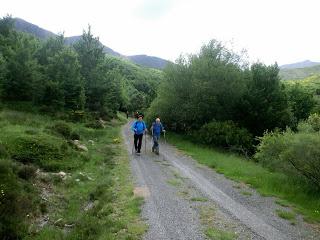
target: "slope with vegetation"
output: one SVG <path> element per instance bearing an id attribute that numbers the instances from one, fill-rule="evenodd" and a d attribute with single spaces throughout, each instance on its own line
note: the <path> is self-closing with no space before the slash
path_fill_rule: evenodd
<path id="1" fill-rule="evenodd" d="M 296 80 L 303 79 L 309 77 L 313 75 L 319 75 L 320 73 L 320 64 L 310 67 L 308 67 L 288 69 L 281 69 L 279 75 L 282 80 Z"/>
<path id="2" fill-rule="evenodd" d="M 160 71 L 145 69 L 124 61 L 106 56 L 97 38 L 93 37 L 89 28 L 75 45 L 69 46 L 64 45 L 64 37 L 60 36 L 42 41 L 28 34 L 16 31 L 13 27 L 13 19 L 6 17 L 0 20 L 0 129 L 1 133 L 0 142 L 0 239 L 97 239 L 101 238 L 114 239 L 139 239 L 146 228 L 139 220 L 139 200 L 132 195 L 132 186 L 128 184 L 130 175 L 128 159 L 120 143 L 120 126 L 123 122 L 122 117 L 117 114 L 118 110 L 134 110 L 147 106 L 155 95 L 157 85 L 161 80 L 162 76 Z M 134 99 L 139 97 L 143 100 L 143 105 Z"/>
<path id="3" fill-rule="evenodd" d="M 115 51 L 99 42 L 102 48 L 103 48 L 103 52 L 107 54 L 125 59 L 128 59 L 134 63 L 141 66 L 158 69 L 164 69 L 168 61 L 158 57 L 149 56 L 145 55 L 140 55 L 126 56 L 120 53 Z M 46 40 L 52 38 L 59 37 L 55 34 L 38 26 L 19 18 L 15 18 L 15 23 L 14 25 L 16 30 L 26 33 L 28 33 L 42 40 Z M 64 38 L 67 45 L 72 45 L 81 40 L 82 36 L 73 36 Z"/>
<path id="4" fill-rule="evenodd" d="M 107 123 L 103 126 L 93 122 L 81 123 L 68 122 L 52 117 L 12 110 L 2 109 L 0 115 L 0 128 L 2 133 L 0 137 L 0 174 L 1 178 L 0 191 L 0 239 L 97 239 L 103 237 L 109 239 L 139 239 L 146 227 L 139 219 L 139 208 L 140 200 L 133 197 L 132 192 L 132 185 L 128 184 L 130 174 L 127 156 L 119 143 L 121 121 L 117 120 Z"/>
<path id="5" fill-rule="evenodd" d="M 16 31 L 13 27 L 14 20 L 9 17 L 1 19 L 0 30 L 0 48 L 1 78 L 1 100 L 6 101 L 18 101 L 31 102 L 40 107 L 46 112 L 68 112 L 72 118 L 80 118 L 87 113 L 94 113 L 100 117 L 111 118 L 119 110 L 140 110 L 147 107 L 155 96 L 156 89 L 162 77 L 161 71 L 139 67 L 127 61 L 115 58 L 105 54 L 98 38 L 94 37 L 89 29 L 83 33 L 81 39 L 71 46 L 66 46 L 64 36 L 59 36 L 42 42 L 31 35 Z"/>

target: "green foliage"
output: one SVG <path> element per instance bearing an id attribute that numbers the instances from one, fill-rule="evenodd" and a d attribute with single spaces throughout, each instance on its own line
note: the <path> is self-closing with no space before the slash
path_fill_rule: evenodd
<path id="1" fill-rule="evenodd" d="M 316 65 L 316 66 L 300 68 L 288 69 L 281 69 L 280 74 L 281 79 L 286 81 L 289 80 L 298 80 L 307 78 L 313 75 L 319 75 L 320 73 L 320 65 Z"/>
<path id="2" fill-rule="evenodd" d="M 202 143 L 210 146 L 227 148 L 236 151 L 246 154 L 249 152 L 252 152 L 253 140 L 253 136 L 244 128 L 238 127 L 235 123 L 231 121 L 219 122 L 214 121 L 209 123 L 202 126 L 201 129 L 194 134 L 195 140 Z"/>
<path id="3" fill-rule="evenodd" d="M 301 86 L 302 85 L 295 84 L 295 85 L 290 87 L 287 91 L 289 99 L 289 103 L 296 121 L 304 120 L 305 119 L 309 116 L 311 111 L 315 105 L 315 102 L 312 95 L 304 90 Z"/>
<path id="4" fill-rule="evenodd" d="M 0 186 L 0 236 L 1 239 L 20 239 L 24 236 L 27 231 L 27 219 L 32 211 L 35 211 L 35 206 L 34 202 L 36 199 L 35 191 L 31 184 L 25 183 L 19 180 L 15 172 L 15 167 L 12 162 L 8 160 L 0 159 L 0 177 L 1 181 Z"/>
<path id="5" fill-rule="evenodd" d="M 19 177 L 20 178 L 27 180 L 29 180 L 35 177 L 36 175 L 36 170 L 37 170 L 35 166 L 31 165 L 21 165 L 18 170 L 17 174 Z"/>
<path id="6" fill-rule="evenodd" d="M 165 71 L 165 78 L 159 92 L 157 99 L 153 102 L 147 115 L 152 118 L 159 115 L 162 119 L 169 127 L 178 131 L 188 131 L 192 129 L 198 129 L 204 124 L 213 120 L 221 121 L 233 119 L 234 109 L 245 89 L 245 81 L 247 74 L 243 69 L 242 58 L 221 45 L 223 44 L 213 40 L 208 44 L 203 46 L 198 55 L 191 55 L 187 58 L 182 57 L 178 59 L 176 64 L 172 64 L 167 67 Z"/>
<path id="7" fill-rule="evenodd" d="M 71 135 L 72 129 L 66 122 L 60 121 L 58 122 L 56 122 L 51 128 L 53 131 L 59 134 L 64 137 L 64 138 L 69 139 Z"/>
<path id="8" fill-rule="evenodd" d="M 260 138 L 260 142 L 257 153 L 255 155 L 255 159 L 260 162 L 276 171 L 282 172 L 290 176 L 299 177 L 308 181 L 312 184 L 320 189 L 320 176 L 319 172 L 320 158 L 320 137 L 319 132 L 312 132 L 308 131 L 313 127 L 305 128 L 308 122 L 304 122 L 304 127 L 299 126 L 300 131 L 295 133 L 288 129 L 284 132 L 266 133 L 264 136 Z"/>
<path id="9" fill-rule="evenodd" d="M 41 111 L 57 114 L 64 112 L 70 113 L 71 118 L 75 121 L 83 121 L 85 114 L 76 114 L 89 112 L 98 117 L 109 119 L 116 117 L 117 110 L 126 111 L 140 110 L 147 108 L 156 95 L 157 83 L 161 80 L 162 71 L 142 68 L 123 59 L 107 56 L 98 38 L 93 36 L 90 27 L 83 34 L 81 39 L 72 46 L 66 46 L 63 34 L 42 42 L 25 33 L 17 32 L 14 28 L 14 20 L 9 16 L 0 20 L 0 98 L 6 102 L 19 101 L 29 102 L 41 107 Z"/>
<path id="10" fill-rule="evenodd" d="M 290 80 L 282 81 L 289 89 L 293 87 L 294 85 L 298 84 L 303 90 L 306 93 L 313 95 L 313 98 L 315 102 L 315 105 L 313 109 L 312 108 L 312 112 L 315 112 L 320 113 L 320 88 L 320 76 L 319 74 L 316 74 L 312 75 L 303 79 L 297 80 Z"/>
<path id="11" fill-rule="evenodd" d="M 78 61 L 77 56 L 71 49 L 65 48 L 55 54 L 53 57 L 49 58 L 48 63 L 46 69 L 47 78 L 52 80 L 46 87 L 45 85 L 45 93 L 42 102 L 47 105 L 51 107 L 55 110 L 63 108 L 67 110 L 83 110 L 85 102 L 84 88 L 82 80 L 80 74 L 80 65 Z"/>
<path id="12" fill-rule="evenodd" d="M 314 131 L 319 132 L 320 130 L 320 114 L 315 114 L 317 113 L 310 115 L 307 120 L 307 123 L 311 126 Z"/>
<path id="13" fill-rule="evenodd" d="M 266 65 L 259 63 L 251 65 L 251 77 L 248 83 L 247 89 L 237 107 L 237 119 L 240 124 L 244 126 L 257 136 L 261 136 L 265 130 L 272 130 L 277 127 L 280 128 L 284 128 L 288 125 L 292 125 L 292 115 L 290 111 L 286 94 L 278 76 L 279 69 L 277 65 L 266 66 Z"/>
<path id="14" fill-rule="evenodd" d="M 6 61 L 2 55 L 0 51 L 0 99 L 2 99 L 3 89 L 3 85 L 5 78 L 5 77 L 7 73 L 7 65 Z"/>
<path id="15" fill-rule="evenodd" d="M 48 136 L 20 136 L 12 140 L 15 142 L 10 143 L 10 146 L 8 146 L 11 157 L 16 160 L 23 163 L 32 163 L 49 170 L 52 168 L 51 163 L 57 161 L 62 161 L 63 155 L 60 149 L 61 145 L 61 141 L 54 141 L 57 139 L 49 139 Z"/>

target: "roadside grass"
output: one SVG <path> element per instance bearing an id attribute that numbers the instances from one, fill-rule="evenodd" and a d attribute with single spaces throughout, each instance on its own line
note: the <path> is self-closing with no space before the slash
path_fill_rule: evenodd
<path id="1" fill-rule="evenodd" d="M 242 191 L 241 194 L 247 196 L 252 196 L 252 193 L 247 191 Z"/>
<path id="2" fill-rule="evenodd" d="M 206 202 L 209 200 L 207 198 L 199 197 L 193 197 L 189 200 L 196 202 Z"/>
<path id="3" fill-rule="evenodd" d="M 296 214 L 293 212 L 286 211 L 278 209 L 277 208 L 276 212 L 279 217 L 287 220 L 290 221 L 291 224 L 294 225 L 296 224 L 295 219 L 296 221 Z"/>
<path id="4" fill-rule="evenodd" d="M 210 227 L 211 228 L 207 228 L 205 233 L 208 238 L 214 240 L 231 240 L 236 239 L 236 235 L 234 233 L 225 231 Z"/>
<path id="5" fill-rule="evenodd" d="M 0 238 L 7 239 L 9 231 L 14 231 L 17 227 L 21 228 L 17 234 L 12 233 L 12 239 L 111 239 L 141 239 L 142 234 L 146 231 L 146 226 L 140 219 L 140 206 L 143 200 L 134 196 L 130 172 L 128 156 L 121 143 L 120 127 L 126 120 L 121 116 L 116 120 L 109 123 L 102 129 L 96 129 L 85 127 L 85 123 L 72 123 L 42 115 L 8 110 L 1 110 L 0 115 L 0 166 L 6 166 L 6 171 L 0 171 L 2 178 L 1 186 L 7 195 L 15 198 L 10 202 L 0 198 L 1 205 L 0 210 L 7 204 L 10 215 L 0 219 Z M 77 150 L 70 140 L 52 130 L 57 122 L 62 123 L 62 134 L 71 130 L 79 135 L 81 144 L 86 144 L 88 152 Z M 7 229 L 3 232 L 2 226 L 3 220 L 12 222 L 12 227 Z M 68 176 L 62 180 L 56 173 L 63 170 Z M 45 216 L 49 220 L 40 227 L 40 223 Z M 19 213 L 12 214 L 15 209 L 21 209 Z M 42 195 L 44 187 L 47 191 L 47 195 Z M 39 168 L 42 175 L 34 172 Z"/>
<path id="6" fill-rule="evenodd" d="M 201 206 L 200 209 L 200 219 L 201 223 L 205 226 L 204 232 L 208 239 L 217 240 L 232 240 L 237 238 L 237 235 L 231 231 L 229 231 L 225 229 L 221 229 L 216 227 L 215 224 L 217 224 L 216 213 L 216 211 L 214 207 L 210 206 Z"/>
<path id="7" fill-rule="evenodd" d="M 288 177 L 284 174 L 277 172 L 272 172 L 258 164 L 243 157 L 230 153 L 217 150 L 192 143 L 182 136 L 176 134 L 170 133 L 167 138 L 168 141 L 179 149 L 183 151 L 188 155 L 192 157 L 200 163 L 215 169 L 216 172 L 222 173 L 227 177 L 235 181 L 248 184 L 254 188 L 263 196 L 272 196 L 277 197 L 290 203 L 296 212 L 303 214 L 306 221 L 311 222 L 320 222 L 320 192 L 316 193 L 314 189 L 308 188 L 305 183 L 303 183 L 296 179 Z"/>
<path id="8" fill-rule="evenodd" d="M 167 183 L 171 185 L 176 187 L 181 186 L 182 183 L 181 180 L 177 179 L 170 179 L 166 181 L 168 182 Z"/>

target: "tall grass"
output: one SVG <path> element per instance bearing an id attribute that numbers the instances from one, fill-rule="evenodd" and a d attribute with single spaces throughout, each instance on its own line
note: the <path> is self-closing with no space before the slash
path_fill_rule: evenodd
<path id="1" fill-rule="evenodd" d="M 194 144 L 192 143 L 182 136 L 170 133 L 168 137 L 169 142 L 175 145 L 179 149 L 192 157 L 200 163 L 215 169 L 217 172 L 222 173 L 227 177 L 233 180 L 246 183 L 255 188 L 261 194 L 265 196 L 274 196 L 285 200 L 290 203 L 293 208 L 304 215 L 306 220 L 320 222 L 320 193 L 310 187 L 304 182 L 298 179 L 291 178 L 281 173 L 272 172 L 256 163 L 237 155 Z"/>

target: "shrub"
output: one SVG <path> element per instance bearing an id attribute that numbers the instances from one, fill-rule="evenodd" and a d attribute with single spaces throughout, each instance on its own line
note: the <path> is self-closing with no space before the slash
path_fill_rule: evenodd
<path id="1" fill-rule="evenodd" d="M 70 139 L 73 140 L 80 140 L 80 134 L 77 132 L 72 132 L 70 136 Z"/>
<path id="2" fill-rule="evenodd" d="M 9 156 L 8 152 L 6 148 L 3 144 L 0 144 L 0 158 L 7 158 Z"/>
<path id="3" fill-rule="evenodd" d="M 18 172 L 18 176 L 23 179 L 28 180 L 35 177 L 36 175 L 36 171 L 37 171 L 36 167 L 35 167 L 32 165 L 23 165 L 19 168 Z"/>
<path id="4" fill-rule="evenodd" d="M 66 123 L 62 121 L 58 121 L 60 122 L 55 123 L 52 127 L 51 129 L 55 132 L 67 139 L 69 139 L 72 131 L 72 128 Z"/>
<path id="5" fill-rule="evenodd" d="M 54 138 L 50 138 L 50 136 L 31 136 L 25 135 L 27 136 L 20 136 L 12 140 L 12 142 L 8 144 L 9 151 L 12 158 L 16 160 L 25 164 L 35 164 L 47 170 L 51 169 L 50 165 L 57 160 L 61 161 L 63 157 L 62 153 L 60 152 L 60 148 L 61 142 Z"/>
<path id="6" fill-rule="evenodd" d="M 104 127 L 103 123 L 98 120 L 94 120 L 96 121 L 92 121 L 86 124 L 85 126 L 89 128 L 98 129 L 103 129 Z"/>
<path id="7" fill-rule="evenodd" d="M 314 131 L 320 131 L 320 115 L 316 113 L 311 115 L 310 115 L 307 120 L 307 123 L 311 125 Z"/>
<path id="8" fill-rule="evenodd" d="M 280 156 L 281 154 L 287 147 L 288 142 L 286 141 L 286 137 L 284 136 L 282 132 L 276 131 L 272 132 L 265 132 L 264 136 L 258 138 L 260 142 L 257 148 L 257 152 L 254 156 L 255 161 L 256 160 L 264 166 L 274 171 L 276 170 L 279 171 L 288 171 L 288 164 L 286 164 L 280 160 Z M 287 130 L 287 137 L 291 134 L 291 130 Z"/>
<path id="9" fill-rule="evenodd" d="M 291 176 L 299 176 L 316 186 L 320 189 L 320 173 L 319 169 L 320 163 L 320 134 L 315 132 L 299 132 L 295 133 L 288 129 L 282 133 L 267 133 L 262 137 L 260 139 L 261 141 L 258 147 L 258 151 L 255 155 L 255 159 L 256 159 L 274 170 L 279 171 Z"/>
<path id="10" fill-rule="evenodd" d="M 11 161 L 0 159 L 0 180 L 1 178 L 0 188 L 0 239 L 22 239 L 27 232 L 26 219 L 28 214 L 32 213 L 36 209 L 35 201 L 36 195 L 31 184 L 27 183 L 23 184 L 23 183 L 19 181 L 13 170 L 13 166 Z"/>
<path id="11" fill-rule="evenodd" d="M 308 133 L 296 133 L 298 134 L 293 134 L 284 152 L 280 156 L 281 160 L 288 163 L 301 175 L 314 184 L 320 189 L 320 173 L 319 169 L 320 163 L 320 134 L 314 133 L 316 134 Z"/>
<path id="12" fill-rule="evenodd" d="M 199 131 L 195 132 L 194 139 L 199 141 L 204 144 L 212 146 L 222 147 L 241 152 L 246 154 L 252 152 L 253 148 L 253 136 L 246 130 L 248 129 L 238 127 L 235 123 L 231 121 L 219 122 L 214 121 L 207 124 L 203 125 Z"/>

